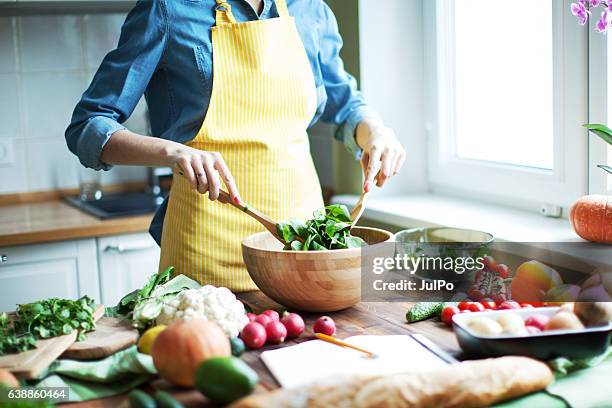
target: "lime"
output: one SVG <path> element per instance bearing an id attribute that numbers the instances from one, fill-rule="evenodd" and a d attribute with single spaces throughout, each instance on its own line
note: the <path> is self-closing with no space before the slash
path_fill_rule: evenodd
<path id="1" fill-rule="evenodd" d="M 199 365 L 195 373 L 195 387 L 204 395 L 215 403 L 228 404 L 251 393 L 254 389 L 258 382 L 258 376 L 256 372 L 240 359 L 232 356 L 228 357 L 215 357 L 211 358 Z"/>

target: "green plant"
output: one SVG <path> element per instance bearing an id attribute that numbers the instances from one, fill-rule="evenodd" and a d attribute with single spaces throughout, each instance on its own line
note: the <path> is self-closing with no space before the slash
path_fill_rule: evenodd
<path id="1" fill-rule="evenodd" d="M 313 213 L 313 218 L 304 222 L 297 220 L 292 220 L 288 222 L 279 223 L 277 228 L 279 234 L 286 243 L 285 250 L 303 251 L 314 250 L 327 250 L 336 249 L 357 248 L 367 244 L 361 238 L 350 235 L 350 228 L 352 224 L 349 212 L 345 205 L 331 205 L 317 210 Z"/>
<path id="2" fill-rule="evenodd" d="M 612 130 L 605 125 L 601 124 L 585 124 L 584 127 L 594 134 L 598 136 L 603 140 L 610 145 L 612 145 Z M 605 165 L 601 164 L 596 167 L 598 167 L 611 174 L 612 174 L 612 167 Z"/>

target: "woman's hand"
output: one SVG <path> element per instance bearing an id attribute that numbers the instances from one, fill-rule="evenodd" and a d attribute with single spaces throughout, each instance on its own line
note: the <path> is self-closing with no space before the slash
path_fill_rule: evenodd
<path id="1" fill-rule="evenodd" d="M 374 181 L 378 187 L 382 187 L 391 177 L 398 173 L 404 163 L 406 156 L 406 152 L 399 142 L 394 133 L 390 128 L 386 127 L 378 120 L 366 119 L 359 124 L 356 131 L 356 139 L 357 143 L 363 150 L 363 154 L 361 159 L 361 163 L 365 176 L 364 191 L 369 192 Z"/>
<path id="2" fill-rule="evenodd" d="M 214 201 L 219 198 L 219 191 L 222 179 L 233 201 L 237 204 L 241 204 L 242 201 L 232 175 L 222 157 L 220 153 L 216 152 L 203 151 L 183 145 L 178 144 L 173 147 L 169 153 L 169 161 L 172 166 L 176 165 L 181 169 L 183 174 L 190 183 L 192 188 L 203 194 L 209 191 L 209 198 Z"/>

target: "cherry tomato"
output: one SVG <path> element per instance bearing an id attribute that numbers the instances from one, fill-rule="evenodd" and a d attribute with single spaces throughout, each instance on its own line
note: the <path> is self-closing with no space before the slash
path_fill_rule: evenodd
<path id="1" fill-rule="evenodd" d="M 483 263 L 486 270 L 490 271 L 494 271 L 497 265 L 496 262 L 492 256 L 486 255 L 488 256 L 483 257 Z"/>
<path id="2" fill-rule="evenodd" d="M 458 306 L 457 306 L 460 311 L 466 310 L 472 302 L 466 300 L 459 302 Z"/>
<path id="3" fill-rule="evenodd" d="M 472 312 L 480 312 L 485 310 L 485 307 L 480 303 L 479 303 L 476 302 L 469 305 L 467 310 L 471 311 Z"/>
<path id="4" fill-rule="evenodd" d="M 519 304 L 521 308 L 534 308 L 534 306 L 528 303 L 521 303 Z"/>
<path id="5" fill-rule="evenodd" d="M 520 305 L 517 302 L 513 301 L 504 301 L 504 302 L 500 304 L 497 308 L 497 310 L 520 309 Z"/>
<path id="6" fill-rule="evenodd" d="M 468 294 L 469 298 L 473 300 L 474 301 L 479 301 L 484 298 L 484 295 L 482 291 L 475 286 L 473 286 L 469 289 Z"/>
<path id="7" fill-rule="evenodd" d="M 504 279 L 509 277 L 511 276 L 511 272 L 508 266 L 504 264 L 498 264 L 496 270 L 500 275 L 500 277 Z"/>
<path id="8" fill-rule="evenodd" d="M 485 309 L 490 309 L 494 310 L 496 308 L 496 304 L 493 300 L 489 298 L 486 298 L 479 302 L 484 306 Z"/>
<path id="9" fill-rule="evenodd" d="M 455 306 L 447 306 L 445 307 L 444 307 L 441 313 L 441 318 L 442 322 L 446 324 L 447 326 L 451 326 L 452 324 L 452 316 L 460 312 L 459 308 Z"/>

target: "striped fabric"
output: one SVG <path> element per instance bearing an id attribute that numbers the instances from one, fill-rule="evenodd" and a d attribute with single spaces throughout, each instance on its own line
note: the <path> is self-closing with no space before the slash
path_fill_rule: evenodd
<path id="1" fill-rule="evenodd" d="M 314 209 L 322 206 L 321 190 L 310 153 L 306 130 L 316 109 L 316 93 L 313 75 L 293 18 L 288 13 L 285 0 L 275 0 L 280 18 L 233 23 L 225 3 L 218 0 L 216 26 L 212 28 L 214 81 L 210 105 L 200 132 L 189 145 L 197 149 L 220 152 L 235 179 L 243 200 L 278 220 L 310 217 Z M 264 229 L 255 221 L 231 206 L 209 201 L 208 196 L 192 191 L 184 177 L 175 175 L 163 229 L 160 271 L 173 264 L 177 271 L 205 284 L 227 287 L 237 292 L 256 289 L 244 266 L 241 251 L 241 239 Z"/>

